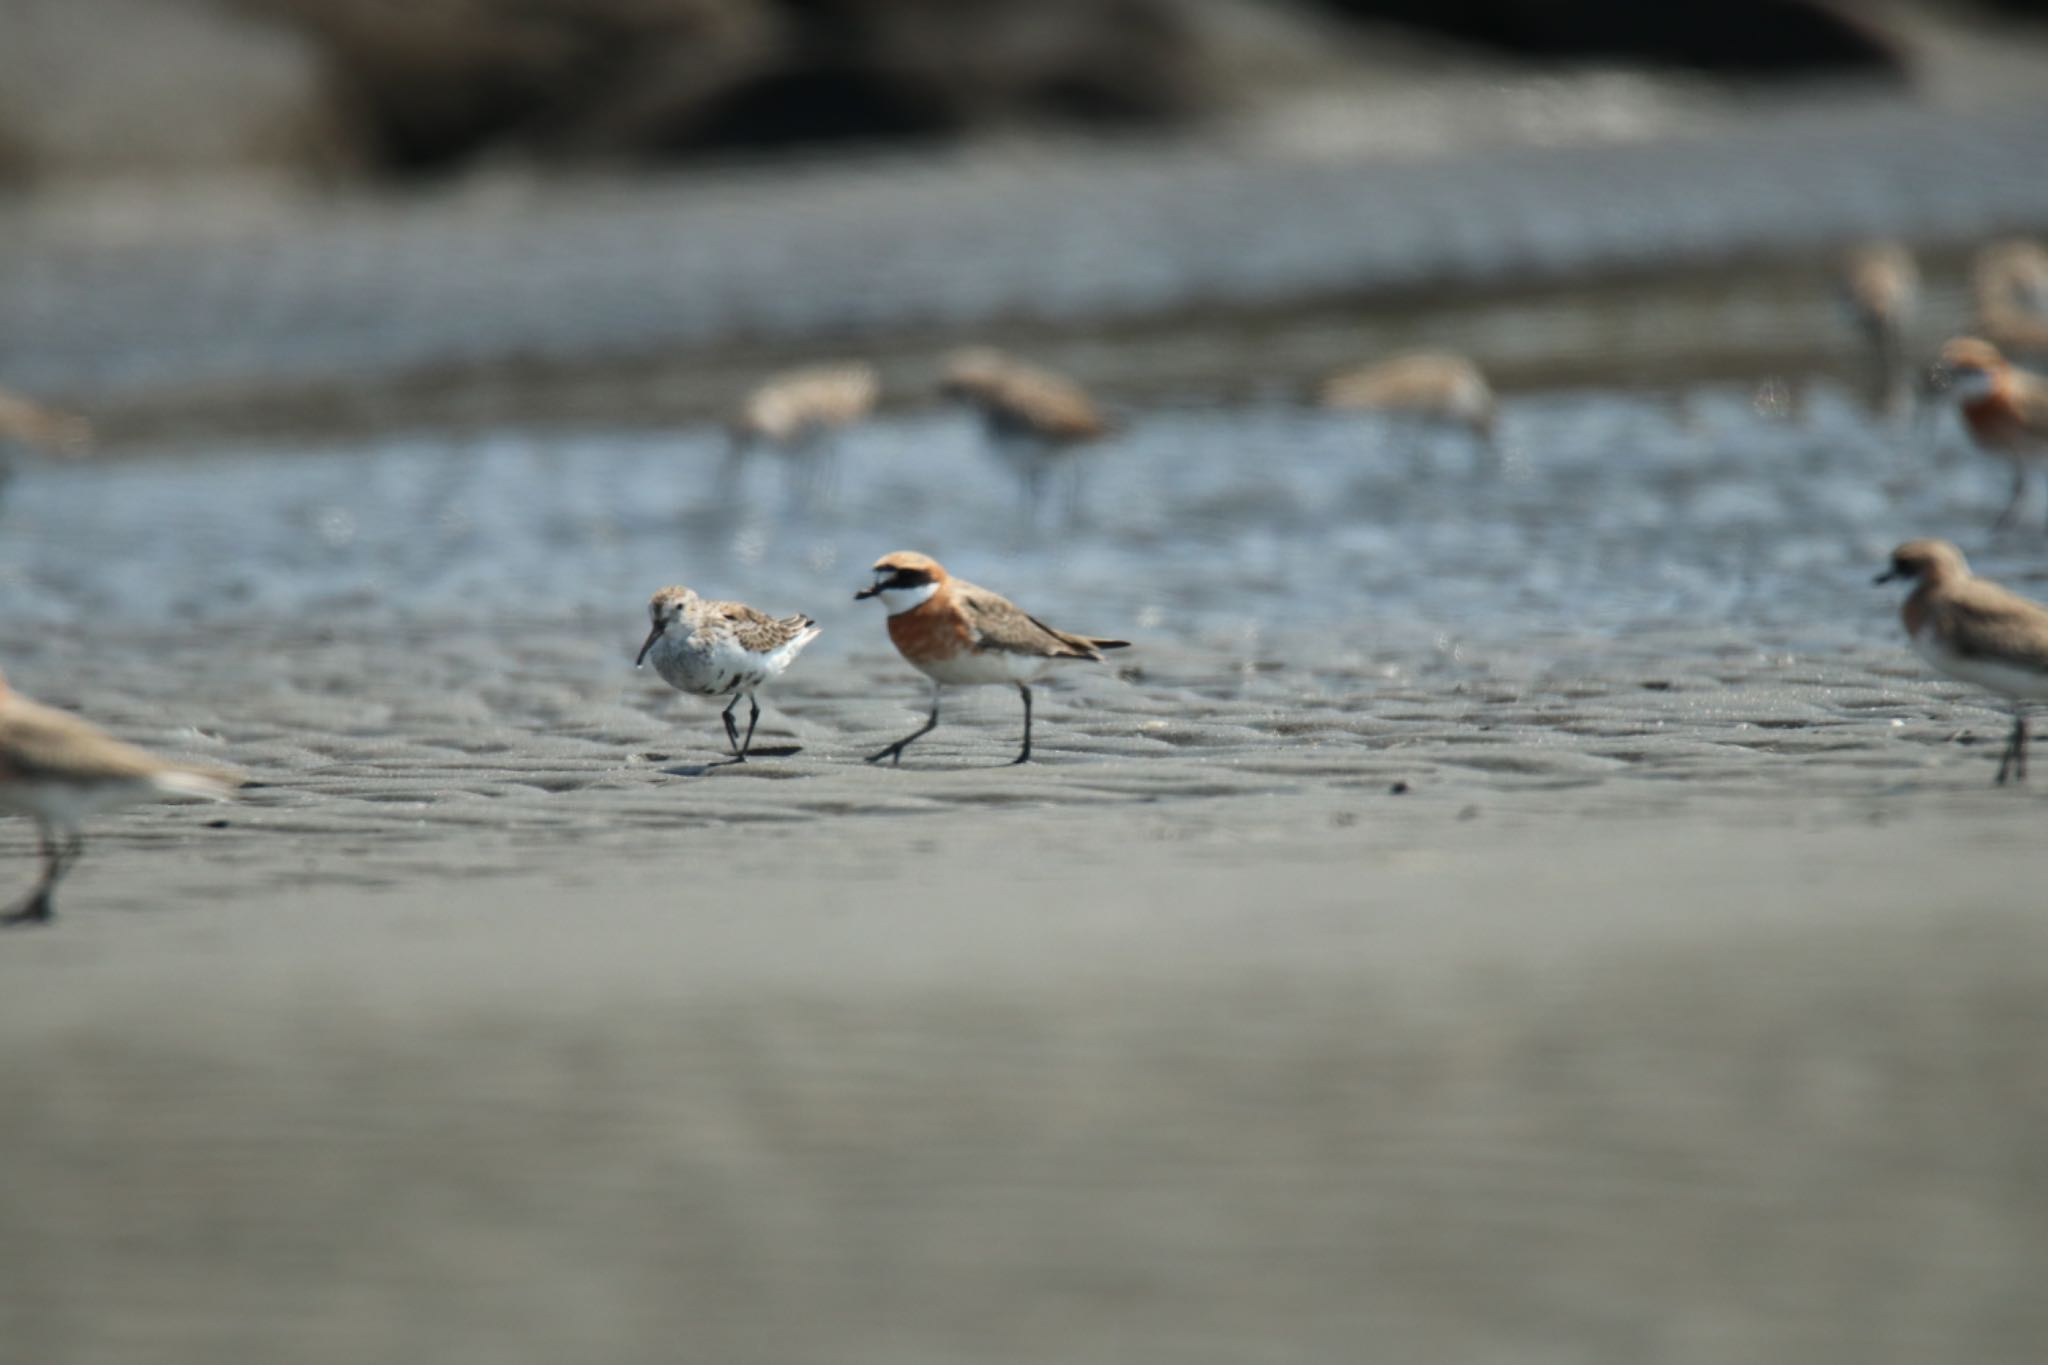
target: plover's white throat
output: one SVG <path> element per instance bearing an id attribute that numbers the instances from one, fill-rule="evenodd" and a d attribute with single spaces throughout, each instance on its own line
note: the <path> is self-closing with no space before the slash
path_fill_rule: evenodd
<path id="1" fill-rule="evenodd" d="M 721 716 L 737 762 L 745 761 L 760 711 L 754 692 L 780 676 L 821 630 L 809 617 L 800 614 L 777 619 L 738 602 L 706 600 L 687 587 L 673 586 L 655 592 L 648 603 L 652 627 L 635 661 L 637 667 L 651 658 L 660 676 L 676 689 L 702 696 L 731 696 Z M 744 695 L 751 710 L 744 741 L 739 734 L 733 710 Z"/>
<path id="2" fill-rule="evenodd" d="M 856 599 L 879 598 L 888 610 L 888 631 L 900 654 L 933 681 L 931 712 L 925 726 L 871 755 L 866 760 L 899 762 L 904 748 L 937 726 L 941 689 L 950 685 L 1012 684 L 1018 688 L 1024 704 L 1024 742 L 1015 763 L 1028 762 L 1032 749 L 1032 694 L 1029 683 L 1065 661 L 1102 661 L 1103 651 L 1127 647 L 1127 641 L 1088 637 L 1057 630 L 1035 619 L 998 594 L 951 577 L 935 560 L 916 552 L 898 552 L 882 557 L 873 567 L 873 584 L 855 594 Z"/>
<path id="3" fill-rule="evenodd" d="M 2009 461 L 2013 468 L 2012 494 L 1994 526 L 2003 530 L 2017 519 L 2023 503 L 2031 469 L 2048 457 L 2048 379 L 2012 366 L 1995 346 L 1977 337 L 1953 338 L 1943 346 L 1935 371 L 1936 379 L 1958 404 L 1964 424 L 1979 447 Z"/>
<path id="4" fill-rule="evenodd" d="M 2004 696 L 2013 702 L 2014 725 L 1995 780 L 2025 781 L 2028 739 L 2028 707 L 2048 700 L 2048 608 L 1973 574 L 1961 552 L 1951 543 L 1933 538 L 1903 543 L 1893 552 L 1889 568 L 1875 581 L 1909 580 L 1916 585 L 1902 606 L 1902 622 L 1916 652 L 1940 672 Z"/>
<path id="5" fill-rule="evenodd" d="M 35 702 L 12 691 L 0 677 L 0 808 L 24 814 L 37 821 L 44 870 L 36 886 L 0 923 L 42 923 L 53 918 L 52 891 L 82 854 L 81 821 L 99 810 L 157 796 L 184 796 L 219 800 L 229 798 L 244 779 L 226 770 L 170 762 L 116 739 L 76 715 Z"/>

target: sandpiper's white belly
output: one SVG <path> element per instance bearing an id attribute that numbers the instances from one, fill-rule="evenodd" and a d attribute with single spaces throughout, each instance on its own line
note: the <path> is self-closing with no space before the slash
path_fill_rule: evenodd
<path id="1" fill-rule="evenodd" d="M 746 649 L 731 635 L 665 635 L 656 642 L 649 656 L 661 677 L 679 690 L 707 696 L 721 696 L 754 691 L 779 676 L 819 631 L 811 627 L 772 650 L 758 652 Z"/>
<path id="2" fill-rule="evenodd" d="M 1981 655 L 1964 656 L 1946 647 L 1929 628 L 1912 637 L 1912 646 L 1930 665 L 1947 675 L 2016 700 L 2048 702 L 2048 672 L 2001 661 Z"/>

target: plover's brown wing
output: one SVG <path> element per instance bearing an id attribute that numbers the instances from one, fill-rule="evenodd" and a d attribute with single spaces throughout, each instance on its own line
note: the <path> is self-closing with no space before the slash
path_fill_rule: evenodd
<path id="1" fill-rule="evenodd" d="M 950 584 L 953 597 L 965 613 L 974 632 L 976 648 L 1031 654 L 1047 657 L 1067 657 L 1100 661 L 1102 649 L 1122 647 L 1128 642 L 1093 639 L 1051 628 L 995 592 L 955 579 Z"/>
<path id="2" fill-rule="evenodd" d="M 767 653 L 786 643 L 804 630 L 816 624 L 809 617 L 799 615 L 778 619 L 738 602 L 707 603 L 711 614 L 724 623 L 743 648 L 756 653 Z"/>
<path id="3" fill-rule="evenodd" d="M 1953 586 L 1932 605 L 1931 621 L 1938 640 L 1960 657 L 1992 660 L 2048 674 L 2048 608 L 1988 581 L 1973 579 Z"/>

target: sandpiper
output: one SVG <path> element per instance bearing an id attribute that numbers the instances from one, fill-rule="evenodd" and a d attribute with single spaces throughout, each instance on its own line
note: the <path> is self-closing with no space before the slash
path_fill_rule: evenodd
<path id="1" fill-rule="evenodd" d="M 1971 267 L 1977 334 L 2008 351 L 2048 355 L 2048 248 L 2033 240 L 2015 239 L 1989 244 L 1978 252 Z"/>
<path id="2" fill-rule="evenodd" d="M 934 559 L 916 552 L 897 552 L 882 557 L 873 565 L 873 584 L 855 594 L 856 601 L 879 596 L 887 610 L 889 636 L 903 657 L 933 681 L 930 717 L 920 729 L 866 757 L 870 763 L 886 758 L 897 764 L 905 747 L 937 727 L 941 689 L 949 685 L 1014 684 L 1021 694 L 1024 710 L 1023 745 L 1014 763 L 1028 762 L 1032 752 L 1032 693 L 1028 684 L 1065 660 L 1102 661 L 1103 651 L 1127 647 L 1126 641 L 1076 635 L 1048 627 L 996 593 L 952 577 Z"/>
<path id="3" fill-rule="evenodd" d="M 2004 530 L 2018 515 L 2025 493 L 2031 467 L 2048 457 L 2048 379 L 2013 367 L 1991 343 L 1971 336 L 1952 339 L 1943 346 L 1934 372 L 1938 383 L 1956 398 L 1964 423 L 1976 445 L 2009 461 L 2014 469 L 2011 497 L 1994 526 Z"/>
<path id="4" fill-rule="evenodd" d="M 2026 780 L 2029 705 L 2048 700 L 2048 608 L 1972 574 L 1964 555 L 1951 542 L 1918 538 L 1894 549 L 1889 566 L 1875 581 L 1910 580 L 1916 585 L 1902 606 L 1902 620 L 1915 651 L 1943 674 L 1981 686 L 2012 700 L 2015 723 L 1994 781 Z"/>
<path id="5" fill-rule="evenodd" d="M 53 917 L 52 894 L 59 880 L 75 865 L 84 850 L 80 824 L 85 817 L 103 809 L 156 796 L 183 796 L 219 800 L 229 799 L 244 779 L 227 770 L 169 762 L 114 738 L 79 716 L 35 702 L 11 690 L 0 676 L 0 808 L 31 816 L 37 823 L 43 867 L 41 879 L 27 897 L 0 919 L 0 924 L 46 923 Z"/>
<path id="6" fill-rule="evenodd" d="M 1872 364 L 1872 394 L 1878 406 L 1897 413 L 1911 402 L 1913 387 L 1905 337 L 1918 301 L 1918 272 L 1911 252 L 1897 241 L 1872 241 L 1853 246 L 1843 257 L 1840 283 L 1842 299 L 1849 318 L 1868 349 Z"/>
<path id="7" fill-rule="evenodd" d="M 1069 378 L 982 346 L 954 353 L 947 361 L 941 392 L 972 405 L 981 415 L 994 452 L 1017 472 L 1022 484 L 1028 515 L 1037 517 L 1051 465 L 1056 461 L 1067 466 L 1069 516 L 1078 512 L 1081 498 L 1079 466 L 1071 459 L 1078 448 L 1108 435 L 1112 426 L 1084 388 Z"/>
<path id="8" fill-rule="evenodd" d="M 1323 382 L 1319 399 L 1325 407 L 1344 410 L 1371 410 L 1407 415 L 1465 427 L 1482 442 L 1491 441 L 1497 414 L 1497 400 L 1489 383 L 1475 362 L 1457 353 L 1424 351 L 1411 353 L 1341 371 Z"/>
<path id="9" fill-rule="evenodd" d="M 678 690 L 702 696 L 731 696 L 721 716 L 737 762 L 745 762 L 760 712 L 754 692 L 780 676 L 821 630 L 812 619 L 799 614 L 777 619 L 738 602 L 705 600 L 688 587 L 672 586 L 655 591 L 648 604 L 652 627 L 634 662 L 637 668 L 651 656 L 660 676 Z M 743 695 L 750 705 L 749 723 L 742 741 L 733 712 Z"/>
<path id="10" fill-rule="evenodd" d="M 736 487 L 741 468 L 752 449 L 766 447 L 784 454 L 799 467 L 799 486 L 805 496 L 816 493 L 824 481 L 825 467 L 843 430 L 871 415 L 880 392 L 876 369 L 864 362 L 844 362 L 791 370 L 766 380 L 748 393 L 728 428 L 729 446 L 720 484 L 728 496 Z"/>
<path id="11" fill-rule="evenodd" d="M 89 449 L 92 439 L 92 426 L 85 418 L 46 407 L 9 390 L 0 389 L 0 441 L 21 443 L 55 455 L 75 455 Z"/>

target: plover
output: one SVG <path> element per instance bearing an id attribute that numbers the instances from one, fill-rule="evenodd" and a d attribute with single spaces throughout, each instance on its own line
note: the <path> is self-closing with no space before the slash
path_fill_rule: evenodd
<path id="1" fill-rule="evenodd" d="M 688 587 L 672 586 L 655 591 L 649 602 L 651 629 L 634 663 L 637 668 L 651 656 L 659 676 L 678 690 L 702 696 L 731 696 L 721 716 L 737 762 L 745 761 L 760 711 L 754 692 L 780 676 L 821 630 L 812 619 L 801 614 L 776 619 L 738 602 L 705 600 Z M 750 705 L 749 723 L 742 741 L 733 712 L 743 695 Z"/>
<path id="2" fill-rule="evenodd" d="M 1902 606 L 1902 621 L 1915 650 L 1940 672 L 1999 694 L 2013 701 L 2014 725 L 1995 779 L 1997 783 L 2026 780 L 2029 705 L 2048 700 L 2048 608 L 1972 574 L 1964 556 L 1951 542 L 1918 538 L 1894 549 L 1889 567 L 1875 581 L 1911 580 L 1915 587 Z"/>
<path id="3" fill-rule="evenodd" d="M 763 446 L 779 451 L 798 465 L 800 487 L 806 496 L 817 492 L 824 481 L 825 468 L 841 431 L 871 415 L 879 395 L 879 379 L 873 367 L 859 361 L 795 369 L 768 379 L 749 392 L 728 428 L 729 446 L 720 484 L 728 495 L 736 487 L 742 465 L 752 450 Z"/>
<path id="4" fill-rule="evenodd" d="M 887 610 L 889 636 L 903 657 L 933 681 L 930 717 L 920 729 L 866 757 L 872 763 L 887 757 L 897 764 L 905 747 L 937 727 L 941 690 L 948 685 L 1014 684 L 1019 690 L 1024 706 L 1023 745 L 1014 763 L 1028 762 L 1032 751 L 1032 693 L 1028 684 L 1066 660 L 1102 662 L 1104 650 L 1126 648 L 1129 642 L 1070 634 L 1045 625 L 996 593 L 952 577 L 935 560 L 916 552 L 893 552 L 873 565 L 873 584 L 855 594 L 856 600 L 879 597 Z"/>
<path id="5" fill-rule="evenodd" d="M 1482 442 L 1491 441 L 1497 414 L 1497 399 L 1479 366 L 1465 356 L 1449 352 L 1415 352 L 1337 372 L 1322 384 L 1319 396 L 1323 406 L 1341 410 L 1368 410 L 1402 414 L 1464 427 Z"/>
<path id="6" fill-rule="evenodd" d="M 1072 459 L 1077 448 L 1108 435 L 1112 426 L 1085 389 L 1069 378 L 984 347 L 957 351 L 947 361 L 941 392 L 972 406 L 980 415 L 995 453 L 1018 473 L 1029 516 L 1037 517 L 1054 463 L 1066 466 L 1069 516 L 1077 512 L 1080 504 L 1080 468 Z"/>
<path id="7" fill-rule="evenodd" d="M 3 924 L 44 923 L 53 918 L 52 891 L 83 853 L 81 820 L 103 809 L 156 796 L 184 796 L 224 801 L 245 781 L 240 775 L 222 769 L 173 763 L 118 740 L 74 714 L 37 703 L 12 691 L 0 676 L 0 808 L 30 816 L 37 823 L 43 867 L 42 877 L 28 896 L 0 919 Z"/>
<path id="8" fill-rule="evenodd" d="M 1912 378 L 1905 337 L 1918 301 L 1918 272 L 1911 252 L 1895 240 L 1861 243 L 1848 251 L 1843 258 L 1840 285 L 1843 303 L 1851 323 L 1867 347 L 1872 365 L 1872 393 L 1877 406 L 1897 412 L 1912 401 Z"/>
<path id="9" fill-rule="evenodd" d="M 1979 250 L 1972 264 L 1972 283 L 1978 335 L 2012 352 L 2048 354 L 2048 248 L 2033 240 L 2017 239 L 1993 243 Z"/>
<path id="10" fill-rule="evenodd" d="M 2011 497 L 1994 526 L 2004 530 L 2017 516 L 2024 498 L 2031 466 L 2048 457 L 2048 379 L 2013 367 L 1992 344 L 1976 337 L 1950 339 L 1942 348 L 1935 372 L 1938 383 L 1956 398 L 1964 424 L 1978 446 L 2009 461 L 2014 469 Z"/>

